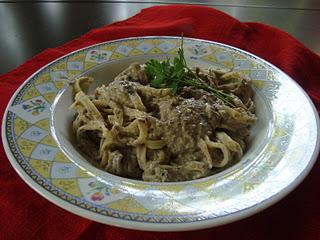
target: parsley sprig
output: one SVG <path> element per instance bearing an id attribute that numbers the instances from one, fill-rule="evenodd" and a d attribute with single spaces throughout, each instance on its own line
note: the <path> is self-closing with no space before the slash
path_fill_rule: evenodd
<path id="1" fill-rule="evenodd" d="M 151 86 L 155 88 L 170 88 L 173 93 L 177 93 L 182 87 L 187 86 L 192 86 L 198 89 L 202 89 L 210 93 L 227 104 L 234 107 L 235 106 L 232 97 L 229 95 L 202 82 L 198 76 L 188 67 L 186 61 L 184 57 L 183 42 L 183 38 L 182 36 L 181 46 L 178 50 L 178 56 L 174 58 L 172 64 L 168 58 L 164 61 L 160 61 L 153 59 L 149 60 L 146 64 L 145 70 L 149 81 Z"/>

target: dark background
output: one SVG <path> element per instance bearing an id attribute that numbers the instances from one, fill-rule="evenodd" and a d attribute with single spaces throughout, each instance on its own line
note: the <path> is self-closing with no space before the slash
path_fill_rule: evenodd
<path id="1" fill-rule="evenodd" d="M 303 1 L 301 0 L 286 0 L 282 1 L 270 0 L 233 0 L 219 1 L 197 1 L 193 0 L 183 1 L 96 1 L 92 2 L 80 1 L 52 1 L 20 2 L 0 1 L 0 75 L 15 68 L 33 56 L 45 49 L 58 46 L 87 32 L 93 28 L 97 28 L 115 21 L 123 20 L 137 13 L 142 9 L 153 5 L 180 3 L 199 4 L 213 7 L 227 13 L 236 18 L 242 21 L 259 22 L 271 25 L 281 29 L 289 33 L 302 42 L 313 51 L 320 55 L 320 1 L 316 0 Z"/>

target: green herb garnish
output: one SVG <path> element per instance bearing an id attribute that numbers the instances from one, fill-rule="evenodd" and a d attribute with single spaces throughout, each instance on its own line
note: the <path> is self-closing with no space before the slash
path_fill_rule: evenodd
<path id="1" fill-rule="evenodd" d="M 146 64 L 145 70 L 149 81 L 151 86 L 155 88 L 170 88 L 173 93 L 177 93 L 182 87 L 187 86 L 192 86 L 198 89 L 202 89 L 210 93 L 219 99 L 223 101 L 229 105 L 235 107 L 233 100 L 231 96 L 200 81 L 199 77 L 188 67 L 186 61 L 184 57 L 183 42 L 183 36 L 181 40 L 181 45 L 178 51 L 178 56 L 173 59 L 173 63 L 171 64 L 169 59 L 162 61 L 151 59 Z"/>

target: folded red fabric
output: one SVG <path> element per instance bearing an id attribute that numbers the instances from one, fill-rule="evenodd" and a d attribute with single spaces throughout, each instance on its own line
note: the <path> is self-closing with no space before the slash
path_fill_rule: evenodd
<path id="1" fill-rule="evenodd" d="M 320 188 L 315 185 L 320 181 L 320 177 L 317 173 L 320 169 L 318 162 L 305 181 L 293 192 L 283 200 L 266 210 L 249 218 L 234 223 L 219 227 L 191 232 L 169 233 L 158 233 L 129 230 L 103 225 L 74 215 L 56 206 L 43 198 L 25 184 L 14 171 L 5 154 L 1 143 L 0 154 L 1 167 L 0 172 L 0 239 L 146 239 L 235 239 L 320 239 L 320 208 L 317 201 L 320 196 Z M 292 37 L 286 33 L 273 27 L 258 23 L 243 23 L 217 10 L 205 7 L 184 5 L 173 5 L 144 9 L 138 14 L 124 21 L 114 23 L 91 31 L 84 35 L 57 48 L 45 50 L 14 70 L 0 76 L 0 93 L 1 99 L 0 110 L 2 119 L 6 105 L 13 93 L 24 80 L 39 68 L 59 57 L 77 49 L 97 43 L 115 39 L 136 36 L 156 35 L 179 36 L 183 32 L 186 37 L 190 37 L 211 40 L 228 44 L 245 50 L 263 58 L 277 66 L 298 82 L 311 97 L 319 112 L 320 108 L 320 57 L 313 53 Z"/>

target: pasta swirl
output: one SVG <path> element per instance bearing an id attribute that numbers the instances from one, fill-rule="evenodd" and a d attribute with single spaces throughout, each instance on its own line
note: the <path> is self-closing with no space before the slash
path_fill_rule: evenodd
<path id="1" fill-rule="evenodd" d="M 87 95 L 82 87 L 91 83 L 93 79 L 89 77 L 80 77 L 73 82 L 74 102 L 71 107 L 77 112 L 72 124 L 77 142 L 82 151 L 86 153 L 93 164 L 113 174 L 148 181 L 180 181 L 196 179 L 210 175 L 233 164 L 242 157 L 246 147 L 246 139 L 248 135 L 250 126 L 256 121 L 250 81 L 236 72 L 222 73 L 211 70 L 206 71 L 198 68 L 193 71 L 199 80 L 208 83 L 212 88 L 221 89 L 231 95 L 235 106 L 230 106 L 204 90 L 186 86 L 175 95 L 167 88 L 154 88 L 149 85 L 144 68 L 138 64 L 133 64 L 117 76 L 114 81 L 107 86 L 97 87 L 93 95 Z"/>

